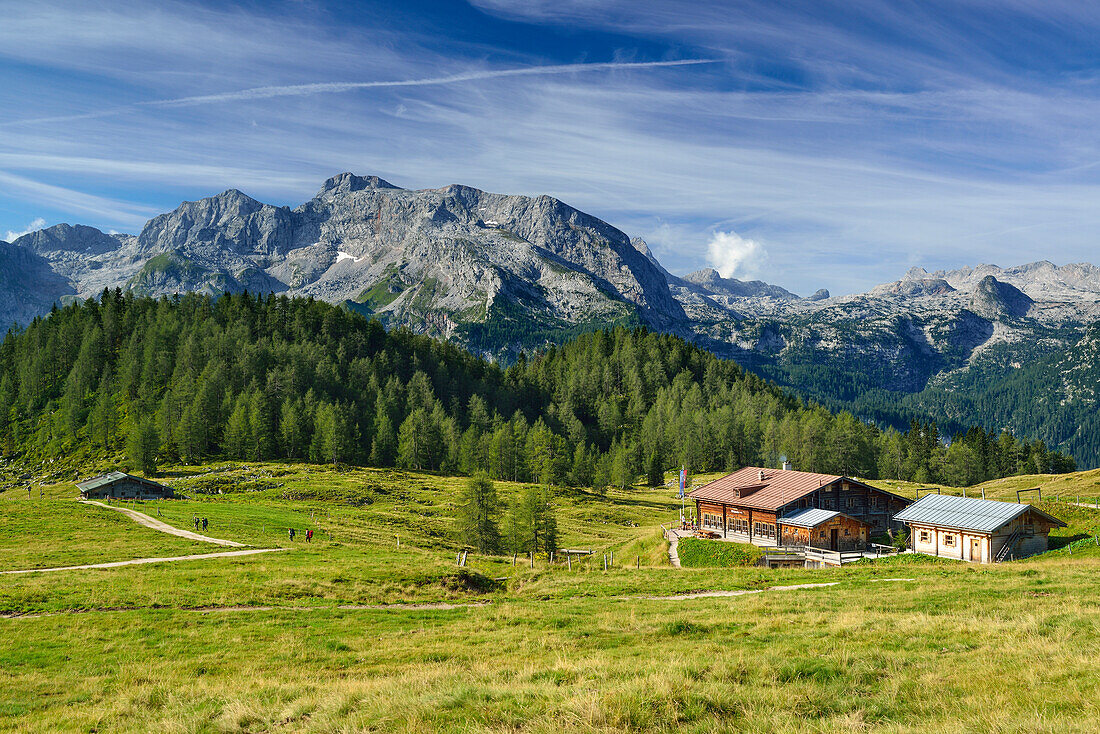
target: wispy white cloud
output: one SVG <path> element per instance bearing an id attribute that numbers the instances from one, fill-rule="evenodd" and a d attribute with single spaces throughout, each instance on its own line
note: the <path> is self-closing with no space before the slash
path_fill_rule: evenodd
<path id="1" fill-rule="evenodd" d="M 132 229 L 140 226 L 157 212 L 153 208 L 85 193 L 71 189 L 41 182 L 0 170 L 0 183 L 9 195 L 32 201 L 37 205 L 45 205 L 67 211 L 89 215 L 118 223 Z"/>
<path id="2" fill-rule="evenodd" d="M 4 238 L 6 242 L 12 242 L 21 237 L 46 227 L 46 219 L 39 217 L 29 223 L 26 228 L 21 231 L 16 231 L 8 230 Z"/>
<path id="3" fill-rule="evenodd" d="M 223 103 L 270 99 L 278 97 L 291 97 L 341 93 L 371 89 L 436 86 L 514 77 L 590 73 L 600 71 L 625 71 L 719 63 L 717 59 L 684 59 L 678 60 L 643 62 L 615 62 L 550 65 L 503 69 L 478 70 L 448 75 L 406 80 L 392 80 L 353 82 L 326 82 L 290 85 L 257 87 L 229 92 L 135 102 L 129 105 L 78 114 L 18 120 L 0 123 L 0 127 L 91 119 L 125 113 L 144 107 L 184 107 Z"/>

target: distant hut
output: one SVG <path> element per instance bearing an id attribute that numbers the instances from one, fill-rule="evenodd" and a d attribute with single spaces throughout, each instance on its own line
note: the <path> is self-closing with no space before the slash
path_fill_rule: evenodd
<path id="1" fill-rule="evenodd" d="M 82 481 L 77 483 L 81 499 L 99 499 L 110 498 L 133 499 L 152 499 L 171 498 L 175 495 L 173 489 L 162 484 L 146 479 L 119 472 L 113 472 Z"/>
<path id="2" fill-rule="evenodd" d="M 1011 557 L 1021 557 L 1044 552 L 1048 549 L 1048 534 L 1053 527 L 1067 527 L 1064 522 L 1027 504 L 1018 504 L 949 495 L 931 494 L 920 499 L 894 516 L 895 521 L 905 522 L 910 528 L 912 549 L 920 553 L 981 563 L 999 562 Z"/>

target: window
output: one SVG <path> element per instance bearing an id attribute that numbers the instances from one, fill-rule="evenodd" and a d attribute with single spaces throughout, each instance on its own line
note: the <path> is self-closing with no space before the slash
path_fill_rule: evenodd
<path id="1" fill-rule="evenodd" d="M 821 530 L 819 533 L 819 537 L 822 539 L 825 539 L 826 537 L 826 532 L 825 530 Z"/>
<path id="2" fill-rule="evenodd" d="M 956 535 L 948 533 L 944 535 L 944 539 L 943 539 L 945 547 L 954 547 L 956 544 Z"/>
<path id="3" fill-rule="evenodd" d="M 748 534 L 749 530 L 749 524 L 747 520 L 742 518 L 729 518 L 728 522 L 730 531 L 735 533 Z"/>
<path id="4" fill-rule="evenodd" d="M 754 535 L 761 537 L 775 538 L 776 534 L 776 528 L 774 524 L 755 522 L 754 525 Z"/>
<path id="5" fill-rule="evenodd" d="M 869 507 L 872 509 L 878 509 L 879 505 L 879 497 L 872 494 L 869 498 Z"/>
<path id="6" fill-rule="evenodd" d="M 929 544 L 931 541 L 931 535 L 930 531 L 926 530 L 919 530 L 919 542 L 923 544 Z"/>
<path id="7" fill-rule="evenodd" d="M 844 531 L 844 536 L 850 536 L 850 530 L 849 528 L 845 528 Z"/>
<path id="8" fill-rule="evenodd" d="M 853 496 L 849 496 L 846 503 L 848 508 L 855 508 L 857 505 L 857 498 Z"/>
<path id="9" fill-rule="evenodd" d="M 722 516 L 705 513 L 703 515 L 703 525 L 705 529 L 722 530 Z"/>

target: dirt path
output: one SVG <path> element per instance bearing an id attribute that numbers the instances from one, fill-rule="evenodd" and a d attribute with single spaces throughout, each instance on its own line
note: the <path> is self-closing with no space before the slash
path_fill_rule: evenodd
<path id="1" fill-rule="evenodd" d="M 147 558 L 122 561 L 61 567 L 0 571 L 0 575 L 7 574 L 20 574 L 75 570 L 111 568 L 124 566 L 206 559 L 215 558 L 243 556 L 288 550 L 281 548 L 271 548 L 269 549 L 250 549 L 184 556 L 172 557 Z"/>
<path id="2" fill-rule="evenodd" d="M 399 612 L 404 611 L 440 611 L 487 606 L 490 602 L 428 602 L 424 603 L 407 603 L 322 606 L 282 606 L 268 605 L 250 606 L 244 605 L 224 606 L 186 607 L 169 610 L 196 612 L 203 614 L 249 612 L 282 611 L 302 611 L 307 612 L 341 610 L 348 611 L 378 610 Z M 78 609 L 54 612 L 28 613 L 0 613 L 0 619 L 31 619 L 55 616 L 110 612 L 122 612 L 148 610 L 150 607 L 117 607 L 94 609 Z M 159 607 L 156 611 L 167 611 L 165 607 Z"/>
<path id="3" fill-rule="evenodd" d="M 668 554 L 671 565 L 676 568 L 681 568 L 681 563 L 678 554 L 678 543 L 679 537 L 675 530 L 668 530 L 664 532 L 666 537 L 669 541 L 669 549 Z"/>
<path id="4" fill-rule="evenodd" d="M 731 590 L 719 591 L 706 591 L 664 596 L 648 596 L 639 598 L 650 600 L 673 601 L 680 601 L 693 599 L 717 597 L 732 597 L 744 595 L 763 593 L 767 591 L 780 591 L 828 587 L 837 585 L 842 582 L 828 582 L 824 583 L 812 583 L 784 586 L 769 587 L 764 589 Z"/>
<path id="5" fill-rule="evenodd" d="M 142 525 L 161 532 L 192 540 L 205 542 L 223 546 L 244 548 L 245 544 L 233 541 L 209 537 L 193 532 L 177 528 L 138 511 L 122 507 L 108 505 L 101 502 L 90 500 L 80 500 L 84 504 L 95 505 L 123 513 Z"/>

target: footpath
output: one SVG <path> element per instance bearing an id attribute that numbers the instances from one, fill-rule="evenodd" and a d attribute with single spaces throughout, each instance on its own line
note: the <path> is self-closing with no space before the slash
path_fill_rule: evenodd
<path id="1" fill-rule="evenodd" d="M 9 574 L 21 574 L 75 570 L 112 568 L 124 566 L 183 561 L 228 557 L 243 556 L 287 550 L 282 548 L 269 548 L 267 549 L 255 549 L 241 550 L 173 557 L 160 557 L 137 559 L 122 561 L 61 567 L 0 571 L 0 575 Z"/>
<path id="2" fill-rule="evenodd" d="M 245 544 L 229 540 L 219 539 L 206 536 L 190 531 L 177 528 L 138 511 L 118 506 L 113 506 L 92 500 L 80 500 L 84 504 L 95 505 L 123 513 L 143 526 L 168 534 L 192 540 L 210 543 L 222 546 L 244 548 Z"/>

